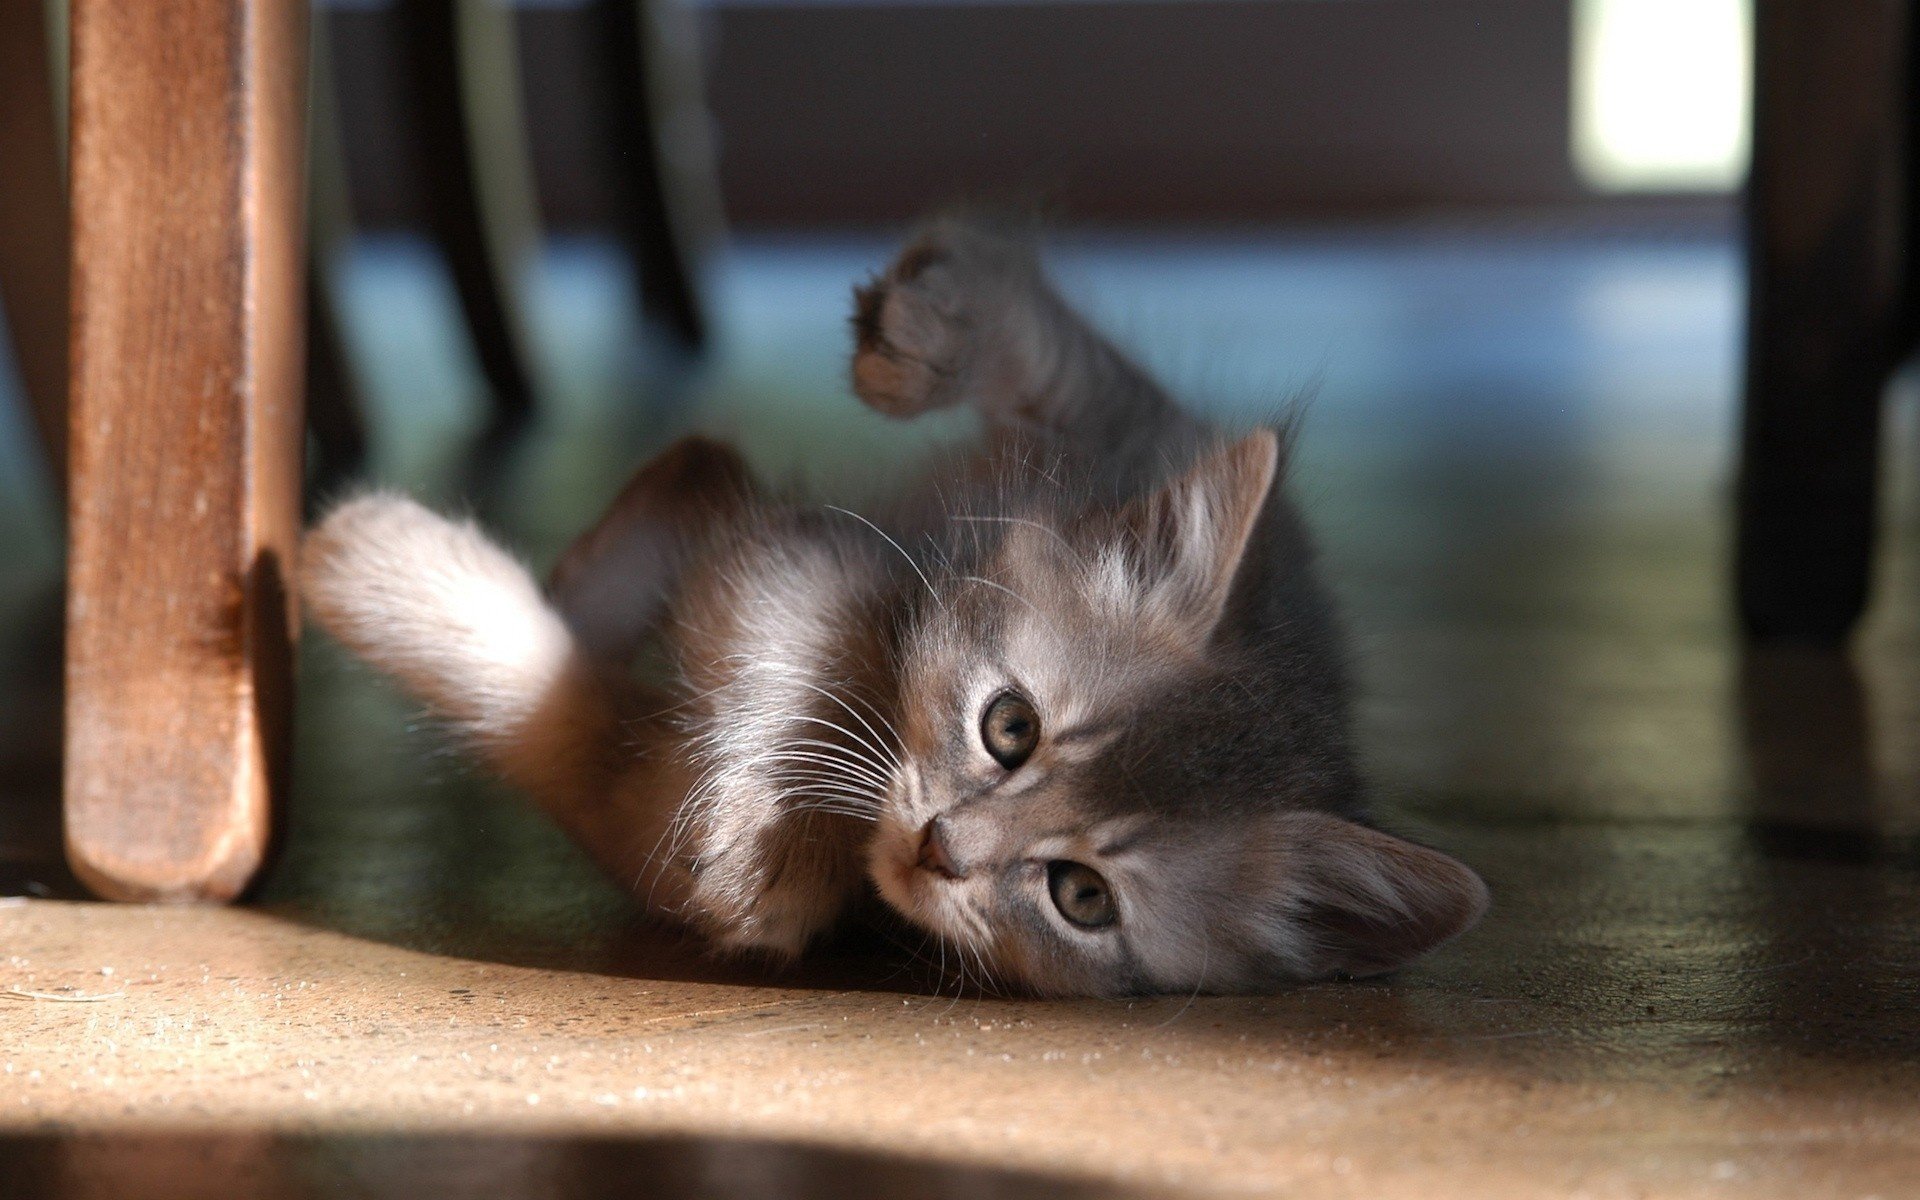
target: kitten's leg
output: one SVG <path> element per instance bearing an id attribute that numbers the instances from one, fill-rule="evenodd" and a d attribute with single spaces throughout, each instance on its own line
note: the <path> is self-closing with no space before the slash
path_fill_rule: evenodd
<path id="1" fill-rule="evenodd" d="M 706 437 L 685 437 L 641 467 L 594 526 L 578 538 L 561 557 L 549 580 L 548 593 L 592 662 L 618 669 L 628 664 L 642 639 L 660 616 L 687 559 L 751 502 L 756 490 L 747 465 L 733 448 Z"/>
<path id="2" fill-rule="evenodd" d="M 1142 425 L 1187 421 L 1156 383 L 1061 299 L 1046 278 L 1028 242 L 959 221 L 942 220 L 923 231 L 880 276 L 856 292 L 854 388 L 864 402 L 882 412 L 901 417 L 965 403 L 977 407 L 995 430 L 1072 433 L 1100 441 L 1102 433 L 1137 436 Z"/>

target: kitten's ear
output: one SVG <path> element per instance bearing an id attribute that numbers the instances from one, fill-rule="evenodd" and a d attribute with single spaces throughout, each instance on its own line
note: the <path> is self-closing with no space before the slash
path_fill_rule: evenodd
<path id="1" fill-rule="evenodd" d="M 1277 818 L 1284 850 L 1284 878 L 1271 881 L 1285 892 L 1285 928 L 1273 932 L 1300 974 L 1313 978 L 1335 975 L 1368 976 L 1395 970 L 1474 926 L 1490 904 L 1487 886 L 1472 869 L 1446 854 L 1354 822 L 1323 813 L 1295 812 Z"/>
<path id="2" fill-rule="evenodd" d="M 751 503 L 757 491 L 746 463 L 734 448 L 708 437 L 684 437 L 641 467 L 617 496 L 597 523 L 566 549 L 550 576 L 548 594 L 590 656 L 614 666 L 628 660 L 659 613 L 689 554 Z"/>
<path id="3" fill-rule="evenodd" d="M 1279 472 L 1280 440 L 1272 430 L 1262 429 L 1202 457 L 1183 474 L 1121 509 L 1121 522 L 1144 554 L 1150 579 L 1148 596 L 1155 602 L 1166 604 L 1202 638 L 1210 635 L 1220 619 L 1253 530 Z"/>

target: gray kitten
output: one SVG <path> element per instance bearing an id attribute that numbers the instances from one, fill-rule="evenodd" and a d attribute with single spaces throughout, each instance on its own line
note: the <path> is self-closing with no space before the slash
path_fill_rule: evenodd
<path id="1" fill-rule="evenodd" d="M 1056 295 L 1024 242 L 951 221 L 933 225 L 857 298 L 854 388 L 867 404 L 898 417 L 964 403 L 981 413 L 987 435 L 970 454 L 939 459 L 883 514 L 866 515 L 764 491 L 730 447 L 689 438 L 647 464 L 542 587 L 479 530 L 387 493 L 347 501 L 312 530 L 304 549 L 304 599 L 318 622 L 455 726 L 506 779 L 531 793 L 616 879 L 724 948 L 796 955 L 869 891 L 997 981 L 1049 994 L 1268 990 L 1289 981 L 1390 971 L 1473 925 L 1488 903 L 1484 883 L 1459 861 L 1367 825 L 1350 742 L 1341 643 L 1300 517 L 1284 493 L 1285 430 L 1225 437 L 1185 411 Z"/>

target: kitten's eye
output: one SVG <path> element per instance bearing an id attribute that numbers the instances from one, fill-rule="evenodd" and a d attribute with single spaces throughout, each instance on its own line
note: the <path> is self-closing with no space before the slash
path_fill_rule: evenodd
<path id="1" fill-rule="evenodd" d="M 989 705 L 981 718 L 981 737 L 985 749 L 1002 767 L 1010 771 L 1016 769 L 1028 759 L 1038 742 L 1040 727 L 1038 715 L 1031 704 L 1017 693 L 1007 692 L 998 696 Z"/>
<path id="2" fill-rule="evenodd" d="M 1059 859 L 1048 864 L 1049 889 L 1056 907 L 1069 922 L 1084 928 L 1096 928 L 1112 924 L 1117 918 L 1117 911 L 1110 888 L 1101 875 L 1084 865 Z"/>

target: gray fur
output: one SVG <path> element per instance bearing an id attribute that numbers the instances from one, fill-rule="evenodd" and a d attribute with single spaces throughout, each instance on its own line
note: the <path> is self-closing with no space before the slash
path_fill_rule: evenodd
<path id="1" fill-rule="evenodd" d="M 761 493 L 727 447 L 691 439 L 650 464 L 563 563 L 547 600 L 483 535 L 394 496 L 365 497 L 336 510 L 308 539 L 303 585 L 315 618 L 457 725 L 622 881 L 726 948 L 794 955 L 868 890 L 995 980 L 1048 994 L 1263 990 L 1294 980 L 1391 970 L 1472 925 L 1486 905 L 1485 885 L 1458 861 L 1367 826 L 1350 743 L 1342 640 L 1285 483 L 1286 427 L 1227 437 L 1186 412 L 1056 296 L 1023 241 L 949 221 L 933 225 L 857 297 L 854 390 L 871 406 L 900 417 L 960 404 L 981 412 L 987 435 L 973 454 L 939 460 L 883 514 Z M 1049 898 L 1048 862 L 1088 865 L 1110 884 L 1120 919 L 1101 929 L 1075 927 Z M 981 712 L 1010 688 L 1033 703 L 1041 729 L 1030 759 L 1008 771 L 981 745 Z M 636 648 L 661 667 L 645 682 L 628 669 Z M 941 870 L 921 865 L 937 829 Z"/>

